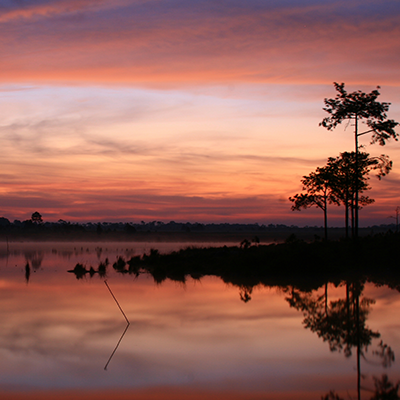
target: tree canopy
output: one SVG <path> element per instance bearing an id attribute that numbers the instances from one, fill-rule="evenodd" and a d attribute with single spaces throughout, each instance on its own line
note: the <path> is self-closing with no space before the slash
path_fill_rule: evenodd
<path id="1" fill-rule="evenodd" d="M 31 221 L 34 223 L 39 224 L 43 223 L 43 220 L 41 214 L 39 212 L 35 211 L 32 215 L 31 217 Z"/>
<path id="2" fill-rule="evenodd" d="M 327 239 L 327 212 L 328 204 L 339 204 L 339 201 L 333 189 L 336 186 L 334 182 L 336 180 L 336 176 L 332 174 L 329 167 L 319 167 L 307 176 L 303 176 L 301 182 L 306 193 L 297 194 L 293 197 L 289 197 L 289 200 L 294 203 L 292 207 L 292 211 L 297 210 L 306 209 L 314 206 L 321 209 L 324 213 L 324 217 L 325 239 Z"/>
<path id="3" fill-rule="evenodd" d="M 376 101 L 380 94 L 379 87 L 369 93 L 365 93 L 359 90 L 349 93 L 345 90 L 345 84 L 334 82 L 334 86 L 338 93 L 335 98 L 330 99 L 326 98 L 324 100 L 326 106 L 322 109 L 330 114 L 330 115 L 322 120 L 320 125 L 332 131 L 339 124 L 346 120 L 355 120 L 355 133 L 357 137 L 368 133 L 372 133 L 372 138 L 371 143 L 377 142 L 381 145 L 385 145 L 386 141 L 391 138 L 398 141 L 398 135 L 394 129 L 399 123 L 392 119 L 388 119 L 386 114 L 389 109 L 390 103 Z M 365 122 L 369 129 L 364 132 L 358 132 L 358 121 Z"/>
<path id="4" fill-rule="evenodd" d="M 371 144 L 378 143 L 383 146 L 387 140 L 391 138 L 398 141 L 398 134 L 394 131 L 398 123 L 392 119 L 388 119 L 387 114 L 389 109 L 390 103 L 376 101 L 380 94 L 379 87 L 369 93 L 365 93 L 359 90 L 349 93 L 345 90 L 345 84 L 334 82 L 335 89 L 338 92 L 335 98 L 324 98 L 325 107 L 322 109 L 330 115 L 321 121 L 319 125 L 324 127 L 329 130 L 333 130 L 338 125 L 345 121 L 354 122 L 355 158 L 355 163 L 356 175 L 358 174 L 359 164 L 358 166 L 359 151 L 358 138 L 363 135 L 371 133 Z M 359 180 L 355 179 L 354 210 L 354 237 L 357 238 L 358 234 L 359 193 L 361 189 L 358 186 Z M 368 129 L 364 131 L 360 132 L 359 127 L 359 123 L 363 123 L 367 125 Z"/>
<path id="5" fill-rule="evenodd" d="M 305 193 L 301 193 L 289 198 L 292 203 L 292 211 L 310 208 L 315 206 L 324 212 L 324 217 L 325 239 L 327 239 L 327 211 L 329 203 L 337 205 L 343 204 L 345 207 L 345 215 L 346 237 L 348 237 L 349 220 L 351 220 L 352 227 L 354 232 L 354 216 L 356 207 L 360 208 L 374 202 L 374 200 L 364 195 L 359 197 L 358 205 L 356 202 L 356 195 L 371 189 L 368 182 L 368 176 L 371 171 L 377 170 L 377 176 L 379 179 L 389 173 L 392 167 L 392 162 L 389 157 L 383 154 L 378 157 L 371 157 L 367 152 L 362 152 L 358 154 L 358 162 L 356 152 L 343 152 L 337 157 L 332 157 L 328 158 L 327 163 L 324 167 L 319 167 L 313 172 L 301 179 Z"/>

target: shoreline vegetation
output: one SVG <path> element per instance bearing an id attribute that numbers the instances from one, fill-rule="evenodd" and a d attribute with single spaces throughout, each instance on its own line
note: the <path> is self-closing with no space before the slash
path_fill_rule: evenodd
<path id="1" fill-rule="evenodd" d="M 254 289 L 258 287 L 278 288 L 283 294 L 289 306 L 303 314 L 303 326 L 328 343 L 331 352 L 342 352 L 348 358 L 354 353 L 356 357 L 358 399 L 361 399 L 362 385 L 362 361 L 371 357 L 365 357 L 368 348 L 372 347 L 373 362 L 385 368 L 390 367 L 395 358 L 395 354 L 390 345 L 383 341 L 380 332 L 369 328 L 367 324 L 367 318 L 374 299 L 365 297 L 363 293 L 366 281 L 378 286 L 386 286 L 400 292 L 400 270 L 396 262 L 400 240 L 400 233 L 387 232 L 371 236 L 365 236 L 356 241 L 350 240 L 305 242 L 292 234 L 284 243 L 264 245 L 243 240 L 239 246 L 201 247 L 189 247 L 163 255 L 156 249 L 151 249 L 147 254 L 133 256 L 129 259 L 119 256 L 111 266 L 107 258 L 100 262 L 97 269 L 78 263 L 73 270 L 68 270 L 78 279 L 99 277 L 106 283 L 111 267 L 116 273 L 124 275 L 132 282 L 142 274 L 151 276 L 156 284 L 160 285 L 168 279 L 184 286 L 189 277 L 198 282 L 206 276 L 218 277 L 225 283 L 238 288 L 240 300 L 246 303 L 252 299 Z M 388 375 L 384 374 L 380 377 L 373 376 L 377 396 L 370 399 L 386 398 L 398 399 L 399 382 L 393 383 L 389 380 Z M 329 283 L 345 288 L 345 297 L 331 299 L 330 294 Z M 344 400 L 333 389 L 321 397 L 322 400 Z M 128 324 L 120 339 L 124 336 L 130 321 L 125 317 Z M 324 291 L 317 293 L 312 292 L 324 287 Z M 109 288 L 122 313 L 125 314 Z M 381 339 L 378 343 L 372 341 Z"/>
<path id="2" fill-rule="evenodd" d="M 129 259 L 119 257 L 112 267 L 118 273 L 138 276 L 143 273 L 151 275 L 156 283 L 161 284 L 166 278 L 184 284 L 188 277 L 198 280 L 205 276 L 218 276 L 226 283 L 236 285 L 250 293 L 256 285 L 273 286 L 294 286 L 304 290 L 311 290 L 323 286 L 327 281 L 338 284 L 347 280 L 366 280 L 379 284 L 383 284 L 400 291 L 400 269 L 396 263 L 400 241 L 400 233 L 389 232 L 384 234 L 363 237 L 356 243 L 344 240 L 327 242 L 320 240 L 312 242 L 306 242 L 292 235 L 284 243 L 263 245 L 244 240 L 239 246 L 204 247 L 191 247 L 161 255 L 157 249 L 151 249 L 149 253 L 141 256 L 134 256 Z M 87 275 L 91 276 L 98 275 L 103 278 L 107 277 L 108 260 L 99 263 L 98 269 L 78 264 L 70 271 L 79 279 Z"/>

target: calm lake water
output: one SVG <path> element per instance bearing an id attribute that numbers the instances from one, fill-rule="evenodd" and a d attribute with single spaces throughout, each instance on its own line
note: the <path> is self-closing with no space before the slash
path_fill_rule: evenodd
<path id="1" fill-rule="evenodd" d="M 331 351 L 332 343 L 322 334 L 323 324 L 306 328 L 306 320 L 319 307 L 318 316 L 333 314 L 342 304 L 345 310 L 346 284 L 335 287 L 331 284 L 311 293 L 302 293 L 290 287 L 254 287 L 249 301 L 243 302 L 243 287 L 225 284 L 219 277 L 206 277 L 199 280 L 188 278 L 185 284 L 167 280 L 157 285 L 151 276 L 143 274 L 137 276 L 118 273 L 111 267 L 119 255 L 126 259 L 154 248 L 166 252 L 188 246 L 188 243 L 138 243 L 10 243 L 8 252 L 4 243 L 0 251 L 0 286 L 2 327 L 0 333 L 0 397 L 4 399 L 111 399 L 319 399 L 333 389 L 345 399 L 357 398 L 357 352 L 354 345 L 347 357 L 344 350 Z M 360 308 L 365 311 L 365 328 L 376 334 L 360 358 L 362 399 L 371 399 L 374 389 L 374 379 L 386 374 L 394 384 L 400 379 L 400 363 L 378 355 L 381 341 L 389 346 L 396 356 L 400 354 L 400 295 L 398 291 L 365 283 L 359 296 Z M 107 258 L 110 262 L 106 278 L 87 274 L 81 280 L 69 271 L 78 263 L 96 268 Z M 329 297 L 326 310 L 320 307 L 325 298 L 325 288 Z M 128 327 L 117 301 L 130 323 Z"/>

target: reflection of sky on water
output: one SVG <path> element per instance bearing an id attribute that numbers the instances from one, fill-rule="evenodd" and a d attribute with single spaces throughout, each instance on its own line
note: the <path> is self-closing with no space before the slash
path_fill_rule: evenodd
<path id="1" fill-rule="evenodd" d="M 79 280 L 72 274 L 65 272 L 80 262 L 95 266 L 107 256 L 113 263 L 117 255 L 125 254 L 127 247 L 114 244 L 104 247 L 100 258 L 93 249 L 99 244 L 91 244 L 89 250 L 77 251 L 65 257 L 67 244 L 65 248 L 57 251 L 43 251 L 41 266 L 32 273 L 28 285 L 24 276 L 26 252 L 11 254 L 7 260 L 3 258 L 0 265 L 0 316 L 2 323 L 0 338 L 0 391 L 24 391 L 58 389 L 88 390 L 117 389 L 154 390 L 161 386 L 189 389 L 198 388 L 214 391 L 236 390 L 240 393 L 248 393 L 315 392 L 312 398 L 318 398 L 331 389 L 355 391 L 355 357 L 345 358 L 343 354 L 329 352 L 329 346 L 302 325 L 302 314 L 288 306 L 284 293 L 277 289 L 259 288 L 254 290 L 251 302 L 245 303 L 240 301 L 238 288 L 224 284 L 219 278 L 210 277 L 197 281 L 189 280 L 185 286 L 168 280 L 157 287 L 150 278 L 142 275 L 137 280 L 130 276 L 117 274 L 109 267 L 108 282 L 131 324 L 107 371 L 102 370 L 125 327 L 126 323 L 103 281 L 97 275 Z M 400 353 L 399 323 L 396 316 L 400 307 L 400 295 L 395 291 L 367 286 L 365 296 L 377 299 L 367 323 L 370 328 L 379 331 L 383 340 L 391 345 L 396 354 Z M 371 376 L 386 373 L 396 381 L 399 376 L 399 367 L 395 364 L 386 371 L 369 361 L 374 358 L 369 352 L 361 370 L 371 382 Z M 328 292 L 331 299 L 344 295 L 344 289 L 331 287 Z M 140 250 L 131 245 L 132 253 L 139 254 Z"/>

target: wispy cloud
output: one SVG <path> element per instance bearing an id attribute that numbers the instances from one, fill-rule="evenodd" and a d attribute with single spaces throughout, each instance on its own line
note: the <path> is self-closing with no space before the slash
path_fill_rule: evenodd
<path id="1" fill-rule="evenodd" d="M 388 0 L 384 4 L 371 1 L 366 4 L 337 2 L 332 3 L 308 2 L 300 7 L 291 1 L 279 4 L 250 1 L 245 3 L 231 2 L 212 3 L 208 1 L 184 2 L 179 1 L 118 2 L 111 8 L 109 1 L 94 5 L 93 1 L 48 3 L 36 7 L 11 10 L 3 15 L 10 23 L 0 26 L 1 34 L 12 38 L 1 45 L 1 52 L 8 55 L 2 59 L 0 79 L 4 81 L 52 81 L 130 83 L 152 85 L 161 85 L 216 82 L 330 82 L 337 74 L 342 79 L 369 82 L 379 76 L 381 83 L 399 84 L 396 73 L 399 63 L 398 24 L 399 6 Z M 44 21 L 32 20 L 27 24 L 15 16 L 20 15 L 48 15 Z M 60 18 L 71 10 L 80 10 L 81 19 L 71 21 Z"/>
<path id="2" fill-rule="evenodd" d="M 52 1 L 40 0 L 42 1 L 37 1 L 33 4 L 25 4 L 22 2 L 15 2 L 8 6 L 2 6 L 0 9 L 0 23 L 9 21 L 22 19 L 26 21 L 35 18 L 51 18 L 60 15 L 70 15 L 75 13 L 92 12 L 106 9 L 110 7 L 120 6 L 128 3 L 128 0 L 115 0 L 111 2 L 108 0 L 60 0 Z"/>
<path id="3" fill-rule="evenodd" d="M 293 0 L 270 1 L 152 0 L 71 0 L 33 2 L 2 2 L 0 9 L 0 66 L 1 98 L 0 143 L 2 150 L 2 179 L 0 189 L 4 215 L 13 215 L 13 200 L 22 214 L 41 203 L 53 215 L 60 213 L 59 218 L 129 218 L 137 214 L 141 218 L 166 219 L 263 220 L 265 214 L 292 220 L 287 197 L 301 189 L 300 178 L 324 163 L 328 157 L 353 147 L 350 131 L 322 132 L 317 123 L 323 118 L 323 97 L 335 96 L 331 81 L 348 82 L 351 89 L 369 90 L 378 84 L 391 86 L 386 101 L 398 101 L 400 54 L 399 2 L 394 0 L 334 1 L 307 0 L 301 3 Z M 374 195 L 391 208 L 398 197 L 397 190 L 383 182 L 372 186 L 386 189 Z M 320 218 L 315 209 L 295 215 L 300 220 Z M 399 157 L 394 147 L 388 147 L 387 153 L 394 156 L 395 168 Z M 399 111 L 394 104 L 392 117 L 399 119 Z M 389 184 L 397 185 L 394 170 Z"/>

